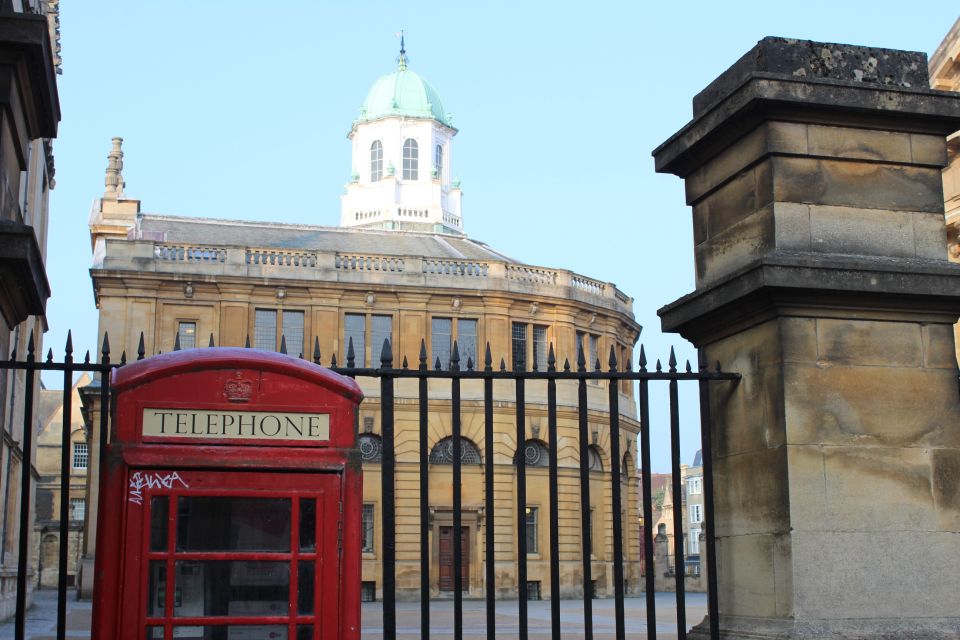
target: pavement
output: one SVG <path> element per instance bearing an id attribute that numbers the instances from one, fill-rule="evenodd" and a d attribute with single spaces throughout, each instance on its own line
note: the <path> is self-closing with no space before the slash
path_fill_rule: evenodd
<path id="1" fill-rule="evenodd" d="M 26 636 L 30 640 L 53 640 L 55 636 L 57 609 L 56 591 L 45 590 L 34 593 L 34 605 L 28 610 Z M 75 600 L 69 593 L 67 603 L 67 638 L 71 640 L 89 639 L 92 602 Z M 676 601 L 673 593 L 657 593 L 655 599 L 658 639 L 669 640 L 676 637 Z M 463 604 L 463 639 L 468 640 L 486 638 L 485 603 L 481 600 L 466 600 Z M 411 640 L 420 638 L 420 604 L 416 602 L 399 602 L 397 606 L 397 640 Z M 615 636 L 614 599 L 593 600 L 593 627 L 595 640 L 612 640 Z M 496 636 L 498 640 L 510 640 L 518 637 L 518 605 L 516 601 L 496 601 Z M 549 601 L 530 601 L 528 609 L 529 640 L 541 640 L 550 638 L 551 618 Z M 561 600 L 561 630 L 563 639 L 583 638 L 583 603 L 579 600 Z M 444 600 L 431 602 L 431 637 L 439 639 L 453 638 L 453 601 Z M 641 596 L 625 599 L 625 625 L 628 638 L 646 638 L 645 598 Z M 362 604 L 362 639 L 367 640 L 383 639 L 382 602 Z M 687 594 L 685 602 L 688 627 L 699 623 L 705 615 L 707 603 L 705 594 Z M 14 625 L 11 619 L 0 624 L 0 640 L 13 640 Z"/>

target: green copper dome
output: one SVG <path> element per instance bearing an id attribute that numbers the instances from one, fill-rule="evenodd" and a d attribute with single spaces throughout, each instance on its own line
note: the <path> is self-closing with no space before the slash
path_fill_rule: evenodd
<path id="1" fill-rule="evenodd" d="M 445 113 L 438 94 L 434 88 L 416 73 L 407 68 L 405 56 L 401 55 L 400 63 L 397 70 L 381 77 L 372 85 L 362 106 L 358 122 L 365 122 L 393 116 L 401 116 L 433 119 L 451 128 L 450 118 Z"/>

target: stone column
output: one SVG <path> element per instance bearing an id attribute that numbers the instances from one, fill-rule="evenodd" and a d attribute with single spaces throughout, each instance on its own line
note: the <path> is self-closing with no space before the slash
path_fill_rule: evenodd
<path id="1" fill-rule="evenodd" d="M 678 332 L 744 378 L 737 384 L 713 384 L 711 391 L 720 621 L 724 638 L 956 638 L 960 628 L 960 396 L 951 324 L 960 316 L 960 266 L 948 263 L 940 170 L 945 165 L 945 136 L 960 127 L 960 95 L 929 90 L 925 54 L 771 38 L 766 38 L 693 99 L 694 120 L 654 151 L 657 170 L 685 178 L 688 204 L 693 207 L 697 290 L 660 310 L 664 331 Z"/>

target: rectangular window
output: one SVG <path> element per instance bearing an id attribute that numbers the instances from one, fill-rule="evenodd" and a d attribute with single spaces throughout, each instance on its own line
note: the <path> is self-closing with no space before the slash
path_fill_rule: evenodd
<path id="1" fill-rule="evenodd" d="M 445 370 L 449 368 L 452 344 L 452 318 L 432 318 L 431 325 L 431 360 L 429 364 L 430 368 L 433 368 L 439 359 L 441 369 Z"/>
<path id="2" fill-rule="evenodd" d="M 365 367 L 365 336 L 366 316 L 363 314 L 345 314 L 344 323 L 343 358 L 341 366 L 345 366 L 349 363 L 347 356 L 351 339 L 352 339 L 354 355 L 354 366 L 359 367 Z"/>
<path id="3" fill-rule="evenodd" d="M 87 469 L 89 456 L 88 451 L 88 444 L 86 443 L 77 442 L 73 444 L 73 469 L 82 470 Z"/>
<path id="4" fill-rule="evenodd" d="M 593 369 L 595 368 L 599 358 L 599 336 L 595 335 L 590 335 L 589 340 L 589 358 L 587 363 L 588 369 Z"/>
<path id="5" fill-rule="evenodd" d="M 282 337 L 286 343 L 287 354 L 297 357 L 302 356 L 304 347 L 304 311 L 288 311 L 284 310 L 282 313 Z"/>
<path id="6" fill-rule="evenodd" d="M 73 521 L 82 521 L 85 517 L 86 500 L 83 498 L 70 498 L 70 519 Z"/>
<path id="7" fill-rule="evenodd" d="M 533 330 L 533 368 L 538 371 L 545 371 L 547 368 L 548 353 L 547 330 L 547 326 L 534 325 Z"/>
<path id="8" fill-rule="evenodd" d="M 362 540 L 362 553 L 374 553 L 374 504 L 363 504 L 361 530 Z"/>
<path id="9" fill-rule="evenodd" d="M 702 494 L 702 478 L 698 477 L 688 479 L 687 485 L 688 483 L 688 494 L 695 495 Z"/>
<path id="10" fill-rule="evenodd" d="M 699 541 L 701 530 L 699 529 L 691 529 L 689 536 L 688 554 L 694 555 L 700 553 Z"/>
<path id="11" fill-rule="evenodd" d="M 361 602 L 376 602 L 376 583 L 372 581 L 363 581 L 361 584 Z"/>
<path id="12" fill-rule="evenodd" d="M 535 554 L 539 553 L 538 544 L 538 507 L 526 507 L 526 542 L 527 554 Z"/>
<path id="13" fill-rule="evenodd" d="M 514 371 L 527 371 L 527 325 L 523 323 L 515 323 L 512 324 L 512 362 Z"/>
<path id="14" fill-rule="evenodd" d="M 269 309 L 255 309 L 254 338 L 253 348 L 270 351 L 275 351 L 277 347 L 277 314 L 275 310 Z"/>
<path id="15" fill-rule="evenodd" d="M 391 344 L 391 351 L 393 351 L 392 326 L 392 316 L 386 315 L 372 315 L 371 338 L 371 361 L 374 366 L 379 366 L 381 362 L 381 358 L 385 341 L 389 340 Z"/>
<path id="16" fill-rule="evenodd" d="M 179 344 L 181 349 L 192 349 L 197 346 L 196 341 L 197 327 L 195 322 L 190 322 L 182 321 L 178 323 L 178 334 Z"/>
<path id="17" fill-rule="evenodd" d="M 479 369 L 483 366 L 478 364 L 477 353 L 477 320 L 473 319 L 459 319 L 457 331 L 458 348 L 460 353 L 461 361 L 461 368 L 466 368 L 468 359 L 473 361 L 474 368 Z"/>
<path id="18" fill-rule="evenodd" d="M 528 600 L 533 601 L 538 601 L 542 599 L 541 590 L 541 581 L 528 581 L 527 586 Z"/>
<path id="19" fill-rule="evenodd" d="M 689 505 L 690 523 L 697 524 L 702 522 L 703 518 L 702 505 L 698 504 L 692 504 L 694 505 Z"/>

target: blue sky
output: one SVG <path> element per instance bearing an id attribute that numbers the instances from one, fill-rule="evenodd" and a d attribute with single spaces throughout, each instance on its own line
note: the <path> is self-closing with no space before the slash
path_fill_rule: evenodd
<path id="1" fill-rule="evenodd" d="M 933 52 L 958 16 L 957 3 L 733 2 L 551 2 L 401 3 L 360 0 L 261 2 L 242 0 L 61 2 L 63 72 L 59 86 L 63 118 L 55 145 L 56 187 L 52 194 L 48 270 L 52 289 L 45 346 L 60 352 L 71 327 L 78 352 L 96 349 L 96 312 L 88 271 L 91 257 L 87 222 L 92 200 L 101 194 L 111 136 L 124 136 L 126 193 L 151 213 L 334 225 L 339 221 L 339 198 L 352 170 L 347 133 L 372 82 L 395 66 L 399 29 L 405 29 L 410 66 L 435 86 L 460 132 L 455 141 L 453 173 L 462 179 L 464 224 L 468 234 L 526 263 L 570 269 L 615 284 L 633 297 L 648 355 L 665 359 L 673 343 L 682 359 L 695 357 L 693 348 L 678 337 L 660 334 L 656 309 L 693 289 L 692 231 L 680 178 L 655 174 L 650 152 L 691 118 L 691 98 L 765 35 L 774 35 Z M 654 408 L 655 471 L 668 468 L 663 403 Z M 688 463 L 696 449 L 695 391 L 683 397 L 686 412 L 683 457 Z"/>

